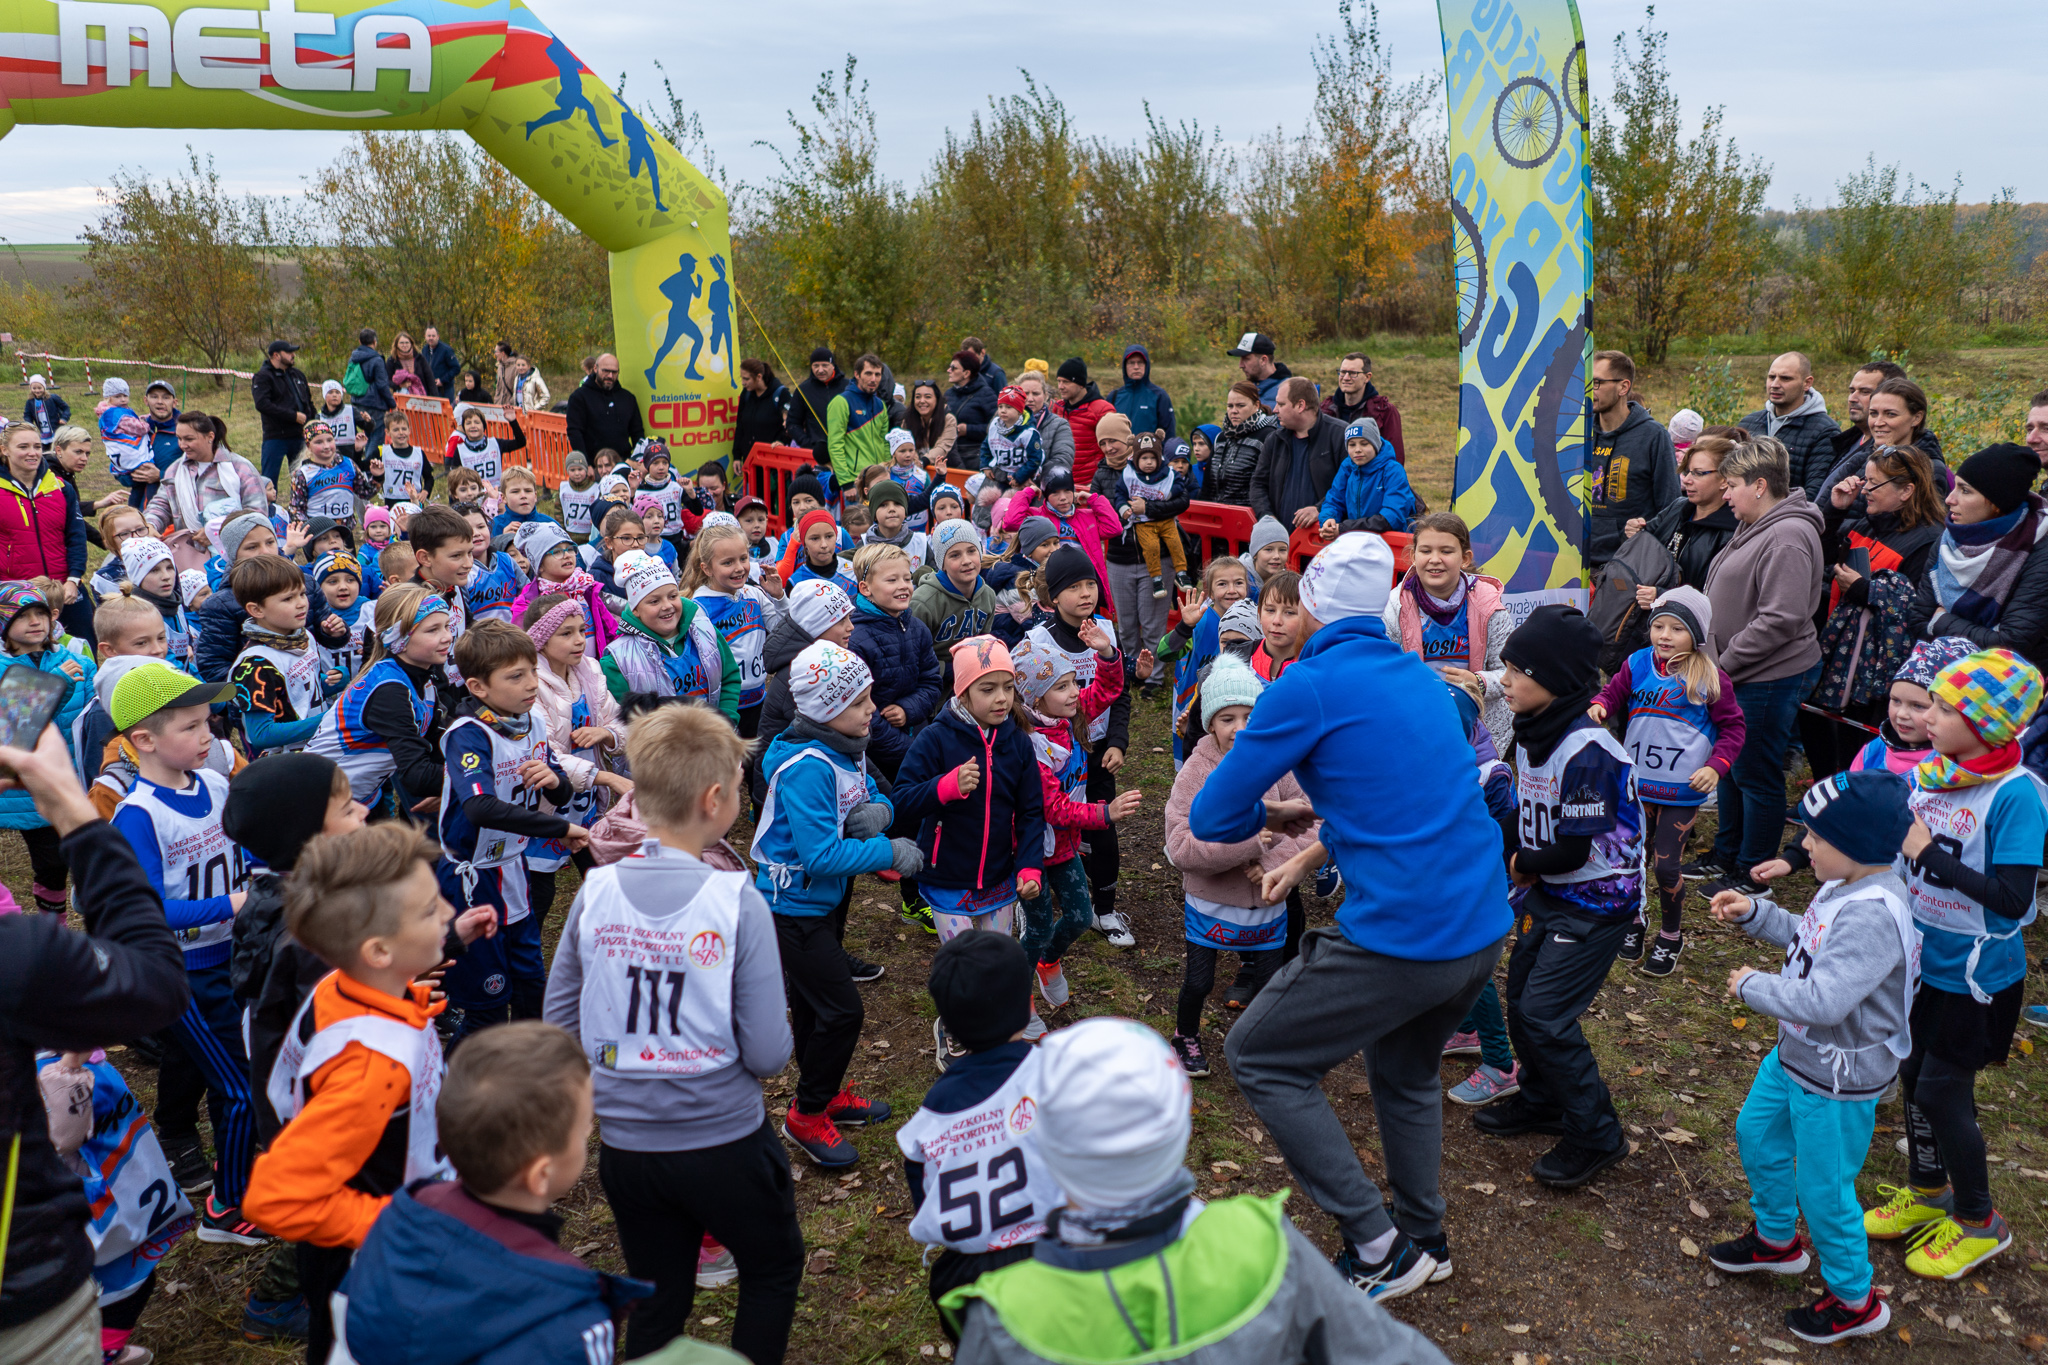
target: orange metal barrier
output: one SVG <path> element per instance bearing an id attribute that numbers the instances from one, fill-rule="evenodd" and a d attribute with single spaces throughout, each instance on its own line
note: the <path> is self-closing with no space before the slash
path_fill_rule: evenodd
<path id="1" fill-rule="evenodd" d="M 759 498 L 768 506 L 770 531 L 780 536 L 786 529 L 783 511 L 787 504 L 790 484 L 797 476 L 817 471 L 818 467 L 810 450 L 799 447 L 756 443 L 744 461 L 742 483 L 745 495 Z"/>
<path id="2" fill-rule="evenodd" d="M 1219 554 L 1240 554 L 1247 548 L 1255 519 L 1249 509 L 1223 504 L 1191 500 L 1187 509 L 1180 514 L 1178 523 L 1182 531 L 1195 537 L 1201 548 L 1201 559 L 1205 563 Z"/>

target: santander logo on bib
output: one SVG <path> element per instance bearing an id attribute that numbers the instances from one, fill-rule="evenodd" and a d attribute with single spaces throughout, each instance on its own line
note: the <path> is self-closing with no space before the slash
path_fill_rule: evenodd
<path id="1" fill-rule="evenodd" d="M 689 953 L 693 961 L 701 968 L 710 968 L 721 962 L 725 955 L 725 944 L 721 934 L 707 930 L 698 934 L 690 942 Z"/>

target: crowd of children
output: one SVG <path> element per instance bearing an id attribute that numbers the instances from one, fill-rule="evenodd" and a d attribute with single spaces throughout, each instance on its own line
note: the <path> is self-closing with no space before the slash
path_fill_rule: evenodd
<path id="1" fill-rule="evenodd" d="M 894 429 L 856 479 L 794 478 L 779 509 L 731 495 L 719 465 L 677 475 L 664 446 L 572 456 L 552 491 L 470 410 L 431 458 L 394 412 L 374 449 L 338 414 L 314 420 L 280 519 L 221 508 L 194 585 L 132 507 L 106 511 L 91 644 L 61 631 L 55 583 L 0 585 L 3 661 L 64 680 L 55 722 L 82 787 L 132 851 L 183 957 L 190 1003 L 140 1049 L 160 1067 L 153 1115 L 99 1055 L 51 1051 L 38 1059 L 54 1145 L 88 1164 L 105 1360 L 146 1361 L 133 1333 L 169 1238 L 271 1248 L 244 1310 L 250 1336 L 305 1337 L 312 1361 L 413 1359 L 409 1325 L 432 1314 L 452 1360 L 697 1359 L 682 1342 L 698 1288 L 738 1280 L 733 1348 L 758 1365 L 785 1359 L 805 1262 L 787 1155 L 833 1170 L 861 1159 L 843 1131 L 896 1116 L 848 1080 L 866 1016 L 860 986 L 884 974 L 845 946 L 859 877 L 895 882 L 903 922 L 930 935 L 935 1085 L 896 1132 L 938 1318 L 964 1360 L 1258 1359 L 1314 1335 L 1330 1360 L 1440 1360 L 1379 1304 L 1452 1273 L 1440 1199 L 1410 1180 L 1392 1214 L 1302 1174 L 1346 1237 L 1334 1270 L 1270 1199 L 1196 1200 L 1186 1167 L 1191 1085 L 1213 1071 L 1202 1018 L 1227 952 L 1226 1016 L 1251 1008 L 1305 948 L 1304 880 L 1333 892 L 1361 832 L 1301 820 L 1209 840 L 1194 809 L 1245 733 L 1281 724 L 1261 695 L 1298 687 L 1333 590 L 1289 569 L 1287 528 L 1261 522 L 1245 553 L 1194 566 L 1175 519 L 1192 489 L 1185 446 L 1102 419 L 1103 468 L 1086 491 L 1041 449 L 1021 389 L 999 392 L 986 474 L 959 493 Z M 1787 952 L 1780 973 L 1733 972 L 1728 992 L 1782 1024 L 1735 1125 L 1756 1221 L 1708 1255 L 1725 1272 L 1803 1270 L 1802 1215 L 1829 1293 L 1785 1317 L 1790 1332 L 1823 1343 L 1886 1325 L 1866 1240 L 1910 1237 L 1909 1271 L 1955 1279 L 2007 1247 L 1971 1093 L 2017 1029 L 2048 809 L 2019 739 L 2042 703 L 2041 674 L 2015 655 L 1944 638 L 1919 645 L 1895 679 L 1884 734 L 1805 796 L 1798 842 L 1753 874 L 1763 884 L 1810 866 L 1822 887 L 1802 914 L 1727 890 L 1708 913 Z M 1667 977 L 1685 952 L 1684 844 L 1745 734 L 1703 593 L 1673 587 L 1649 610 L 1648 645 L 1603 681 L 1598 633 L 1577 609 L 1547 604 L 1512 627 L 1499 582 L 1475 573 L 1465 523 L 1421 506 L 1371 420 L 1356 422 L 1320 532 L 1376 581 L 1351 587 L 1342 636 L 1426 698 L 1484 799 L 1476 874 L 1509 881 L 1516 926 L 1497 987 L 1497 943 L 1429 1018 L 1425 1052 L 1482 1058 L 1450 1093 L 1491 1137 L 1554 1136 L 1530 1174 L 1558 1190 L 1587 1185 L 1630 1150 L 1581 1021 L 1618 958 Z M 1175 778 L 1164 800 L 1164 853 L 1182 878 L 1182 980 L 1169 1039 L 1125 1019 L 1066 1023 L 1069 955 L 1086 932 L 1135 945 L 1119 903 L 1120 827 L 1149 803 L 1121 781 L 1137 688 L 1170 692 Z M 598 1272 L 560 1245 L 555 1203 L 580 1180 L 592 1131 L 628 1277 Z M 1867 1211 L 1855 1195 L 1881 1094 L 1896 1078 L 1905 1099 L 1908 1180 Z M 39 911 L 62 913 L 70 871 L 36 801 L 0 792 L 0 824 L 23 831 Z M 1155 633 L 1106 600 L 1110 566 L 1137 563 L 1179 621 Z M 1407 1037 L 1372 1064 L 1381 1120 L 1438 1085 L 1394 1071 Z M 542 934 L 568 866 L 580 877 L 550 962 Z M 1303 782 L 1262 772 L 1269 809 L 1307 812 Z M 1378 532 L 1411 531 L 1413 564 L 1395 581 Z M 143 434 L 101 417 L 117 473 Z M 791 1100 L 771 1114 L 762 1084 L 795 1062 Z M 723 841 L 744 811 L 754 830 L 746 859 Z M 1240 1077 L 1256 1107 L 1284 1081 Z M 144 1219 L 140 1178 L 172 1192 Z"/>

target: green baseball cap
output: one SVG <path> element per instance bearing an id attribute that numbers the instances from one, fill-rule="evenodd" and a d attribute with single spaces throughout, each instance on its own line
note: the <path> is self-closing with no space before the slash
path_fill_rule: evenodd
<path id="1" fill-rule="evenodd" d="M 108 709 L 116 731 L 124 733 L 160 711 L 172 708 L 211 705 L 228 699 L 234 690 L 231 682 L 205 683 L 165 663 L 151 663 L 132 669 L 117 683 Z"/>

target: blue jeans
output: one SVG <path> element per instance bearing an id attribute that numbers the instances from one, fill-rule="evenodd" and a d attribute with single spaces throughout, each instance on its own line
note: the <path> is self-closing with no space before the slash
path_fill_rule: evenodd
<path id="1" fill-rule="evenodd" d="M 1735 685 L 1735 697 L 1747 725 L 1746 740 L 1718 794 L 1719 823 L 1712 853 L 1713 860 L 1735 874 L 1746 876 L 1752 867 L 1777 855 L 1787 807 L 1784 762 L 1801 702 L 1811 693 L 1821 671 L 1818 664 L 1801 674 L 1765 682 Z"/>
<path id="2" fill-rule="evenodd" d="M 1802 1211 L 1829 1291 L 1847 1302 L 1858 1302 L 1870 1289 L 1872 1270 L 1855 1181 L 1869 1151 L 1878 1099 L 1842 1100 L 1808 1092 L 1784 1073 L 1775 1049 L 1763 1059 L 1737 1120 L 1739 1152 L 1751 1189 L 1751 1203 L 1760 1235 L 1780 1244 L 1792 1241 Z"/>
<path id="3" fill-rule="evenodd" d="M 304 441 L 299 438 L 264 438 L 261 443 L 261 475 L 282 489 L 282 476 L 288 462 L 304 449 Z"/>

